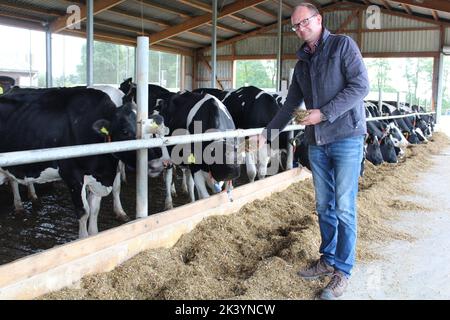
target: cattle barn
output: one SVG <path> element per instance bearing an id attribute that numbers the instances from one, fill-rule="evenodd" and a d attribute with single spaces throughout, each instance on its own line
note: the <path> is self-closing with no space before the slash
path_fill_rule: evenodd
<path id="1" fill-rule="evenodd" d="M 408 105 L 408 110 L 435 113 L 421 118 L 401 120 L 405 130 L 390 124 L 374 124 L 370 143 L 378 143 L 386 129 L 396 135 L 387 162 L 396 163 L 412 136 L 418 144 L 427 142 L 434 125 L 440 122 L 445 87 L 444 60 L 450 49 L 450 1 L 444 0 L 197 0 L 50 0 L 0 0 L 0 25 L 42 32 L 45 36 L 45 74 L 39 83 L 40 91 L 21 91 L 20 77 L 34 77 L 36 70 L 8 70 L 0 65 L 0 107 L 3 107 L 2 94 L 26 95 L 26 103 L 13 102 L 26 113 L 26 106 L 36 107 L 42 97 L 53 101 L 56 93 L 49 88 L 62 87 L 53 75 L 58 61 L 55 36 L 60 35 L 86 39 L 83 67 L 84 80 L 74 85 L 96 87 L 105 93 L 87 93 L 88 102 L 101 101 L 104 109 L 93 121 L 98 120 L 97 136 L 80 139 L 86 143 L 124 142 L 114 129 L 107 126 L 122 117 L 120 130 L 131 136 L 144 135 L 134 124 L 124 129 L 122 121 L 136 121 L 131 109 L 148 97 L 139 93 L 147 86 L 139 82 L 139 54 L 147 50 L 176 55 L 176 93 L 164 89 L 164 96 L 153 97 L 149 86 L 149 114 L 138 110 L 137 121 L 150 117 L 151 126 L 172 131 L 170 123 L 161 124 L 160 118 L 151 112 L 170 111 L 169 101 L 180 101 L 181 97 L 193 95 L 191 106 L 186 106 L 186 117 L 176 121 L 187 124 L 185 128 L 188 133 L 193 119 L 201 118 L 201 103 L 212 105 L 216 112 L 218 128 L 246 129 L 261 128 L 264 124 L 236 127 L 231 124 L 233 115 L 226 110 L 226 102 L 235 99 L 238 108 L 254 102 L 262 95 L 278 108 L 286 95 L 297 59 L 296 52 L 302 43 L 291 29 L 290 16 L 295 6 L 303 2 L 310 2 L 320 10 L 325 27 L 333 33 L 347 35 L 356 42 L 364 58 L 429 58 L 433 62 L 429 96 L 413 109 L 411 101 L 401 101 L 400 92 L 395 99 L 383 100 L 383 93 L 366 104 L 368 117 L 399 114 L 388 108 Z M 108 271 L 146 249 L 174 246 L 179 238 L 208 216 L 234 213 L 251 201 L 264 198 L 297 182 L 311 179 L 310 172 L 301 166 L 293 168 L 293 147 L 287 143 L 267 153 L 265 166 L 275 156 L 285 159 L 279 173 L 263 179 L 267 169 L 248 165 L 225 175 L 222 169 L 214 170 L 197 167 L 195 154 L 185 154 L 189 165 L 166 169 L 164 148 L 155 147 L 148 152 L 149 162 L 145 164 L 150 183 L 141 193 L 149 197 L 148 204 L 135 203 L 141 184 L 133 185 L 139 166 L 134 167 L 134 150 L 127 149 L 96 156 L 89 154 L 96 162 L 107 158 L 109 170 L 104 187 L 99 185 L 98 171 L 74 166 L 83 174 L 81 179 L 67 178 L 68 174 L 49 179 L 56 185 L 39 184 L 50 174 L 67 167 L 64 161 L 56 163 L 46 157 L 36 180 L 26 180 L 26 172 L 0 169 L 0 299 L 30 299 L 60 289 L 80 280 L 82 276 Z M 97 59 L 94 42 L 132 47 L 131 63 L 123 77 L 117 75 L 115 97 L 100 83 L 94 83 Z M 271 61 L 273 79 L 269 94 L 247 82 L 240 86 L 253 93 L 249 101 L 242 98 L 238 89 L 238 64 L 243 61 Z M 79 144 L 71 140 L 43 146 L 48 148 Z M 0 109 L 0 134 L 7 134 L 2 129 L 8 128 Z M 19 182 L 10 181 L 9 176 L 19 172 L 24 175 Z M 85 209 L 93 213 L 88 224 L 82 217 Z M 207 188 L 225 191 L 208 197 Z M 41 124 L 41 132 L 60 129 Z M 127 118 L 118 108 L 123 97 Z M 376 156 L 379 165 L 386 153 L 379 151 Z M 37 205 L 35 201 L 35 186 L 42 198 Z M 88 109 L 77 108 L 75 114 L 90 113 Z M 237 137 L 231 147 L 241 150 Z M 100 199 L 110 193 L 114 196 L 103 200 L 100 210 Z M 293 141 L 294 135 L 286 133 L 286 141 Z M 415 132 L 416 120 L 424 127 Z M 24 151 L 15 146 L 6 151 Z M 67 135 L 72 137 L 78 132 L 68 130 Z M 158 67 L 147 63 L 150 72 Z M 121 191 L 124 210 L 118 199 Z M 186 170 L 193 170 L 193 176 L 186 175 Z M 230 179 L 236 179 L 234 191 Z M 55 220 L 61 221 L 56 228 L 53 224 Z M 161 69 L 154 72 L 161 78 Z M 81 195 L 71 197 L 70 191 Z M 29 59 L 36 57 L 30 50 Z M 409 131 L 405 140 L 401 134 Z M 23 144 L 34 150 L 32 144 Z M 20 216 L 13 210 L 20 209 Z"/>

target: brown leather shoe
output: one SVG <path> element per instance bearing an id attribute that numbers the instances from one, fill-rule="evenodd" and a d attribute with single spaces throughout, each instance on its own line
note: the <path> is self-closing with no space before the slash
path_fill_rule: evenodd
<path id="1" fill-rule="evenodd" d="M 333 300 L 341 296 L 344 292 L 348 284 L 348 280 L 345 274 L 339 271 L 335 271 L 332 276 L 331 280 L 330 281 L 324 289 L 321 294 L 320 297 L 321 300 Z"/>
<path id="2" fill-rule="evenodd" d="M 298 272 L 297 274 L 301 277 L 307 280 L 313 280 L 323 276 L 329 276 L 333 274 L 334 270 L 334 268 L 326 263 L 323 259 L 320 259 L 315 262 L 309 267 L 305 269 Z"/>

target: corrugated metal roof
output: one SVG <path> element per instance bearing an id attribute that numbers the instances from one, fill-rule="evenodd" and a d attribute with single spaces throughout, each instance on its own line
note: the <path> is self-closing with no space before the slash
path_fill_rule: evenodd
<path id="1" fill-rule="evenodd" d="M 323 22 L 326 27 L 330 30 L 334 30 L 334 31 L 338 30 L 343 23 L 351 16 L 354 15 L 354 11 L 335 11 L 333 12 L 326 12 L 323 16 Z M 345 29 L 347 30 L 352 29 L 356 29 L 358 28 L 357 23 L 358 20 L 356 16 L 352 21 Z"/>
<path id="2" fill-rule="evenodd" d="M 236 44 L 236 55 L 251 55 L 276 54 L 277 50 L 277 37 L 271 37 L 257 36 L 259 37 L 254 37 L 246 39 L 237 43 Z"/>
<path id="3" fill-rule="evenodd" d="M 143 23 L 146 30 L 153 34 L 187 21 L 193 17 L 211 14 L 209 9 L 213 0 L 197 0 L 203 8 L 198 7 L 188 1 L 142 0 L 147 4 L 142 6 L 142 11 L 147 21 Z M 85 0 L 1 0 L 0 5 L 0 22 L 9 23 L 14 20 L 19 21 L 29 20 L 37 26 L 42 22 L 55 20 L 58 16 L 50 12 L 59 14 L 63 16 L 68 6 L 72 4 L 85 5 Z M 140 0 L 127 0 L 95 16 L 100 19 L 97 29 L 113 37 L 115 34 L 133 36 L 133 28 L 140 30 L 141 22 L 139 18 L 141 14 L 141 5 Z M 418 14 L 421 18 L 428 17 L 429 22 L 425 22 L 409 19 L 405 7 L 398 7 L 398 2 L 389 0 L 390 11 L 396 14 L 405 15 L 401 17 L 387 14 L 382 14 L 382 23 L 384 28 L 395 28 L 426 27 L 435 26 L 437 22 L 433 20 L 432 10 L 420 7 L 420 1 L 414 6 L 409 6 L 414 14 Z M 278 1 L 269 0 L 256 5 L 256 7 L 272 13 L 273 17 L 253 8 L 244 8 L 236 14 L 255 21 L 264 26 L 275 23 L 278 10 Z M 323 14 L 328 28 L 336 30 L 351 12 L 341 10 Z M 245 33 L 259 28 L 252 23 L 243 23 L 239 18 L 223 17 L 218 22 Z M 185 31 L 174 38 L 184 38 L 191 42 L 184 45 L 179 42 L 180 48 L 196 47 L 195 41 L 201 47 L 208 44 L 208 40 L 200 36 L 196 37 Z M 347 6 L 351 8 L 365 8 L 363 0 L 349 0 L 343 4 L 336 3 L 332 0 L 315 0 L 315 3 L 327 6 Z M 298 0 L 284 0 L 283 13 L 285 17 L 289 16 L 293 7 L 298 4 Z M 231 39 L 239 34 L 230 30 L 218 29 L 218 36 L 223 39 Z M 199 25 L 191 31 L 210 34 L 211 26 Z M 219 11 L 223 10 L 226 6 L 237 2 L 237 0 L 218 0 Z M 439 18 L 450 25 L 450 12 L 438 11 Z M 366 0 L 365 1 L 383 6 L 381 0 Z M 366 41 L 376 40 L 377 35 L 367 35 Z M 356 28 L 356 18 L 346 29 Z M 260 45 L 254 44 L 258 49 L 265 49 L 264 44 Z M 160 44 L 174 43 L 163 39 Z M 113 11 L 129 13 L 128 17 Z M 294 47 L 294 42 L 288 43 L 287 48 Z M 289 32 L 289 26 L 283 26 L 285 31 Z M 250 48 L 242 48 L 246 52 L 250 52 Z M 274 48 L 267 48 L 271 53 Z M 240 1 L 244 6 L 246 1 Z M 267 39 L 269 43 L 275 40 Z M 120 30 L 121 24 L 124 30 Z M 9 19 L 4 16 L 10 15 Z M 440 1 L 435 4 L 439 6 Z M 33 9 L 39 13 L 33 12 Z"/>

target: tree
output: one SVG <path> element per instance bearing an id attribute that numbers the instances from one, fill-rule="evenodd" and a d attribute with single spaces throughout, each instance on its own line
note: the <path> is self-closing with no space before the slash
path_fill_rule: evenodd
<path id="1" fill-rule="evenodd" d="M 274 74 L 275 66 L 272 67 L 272 61 L 250 60 L 241 60 L 237 62 L 236 79 L 236 87 L 240 87 L 248 85 L 252 85 L 261 88 L 275 88 Z"/>
<path id="2" fill-rule="evenodd" d="M 391 67 L 388 59 L 374 59 L 367 63 L 367 67 L 371 76 L 370 78 L 375 82 L 371 84 L 372 91 L 380 91 L 380 87 L 383 92 L 396 92 L 398 91 L 389 84 L 391 80 L 389 73 L 391 71 Z"/>
<path id="3" fill-rule="evenodd" d="M 129 47 L 102 42 L 94 41 L 94 67 L 93 71 L 94 77 L 93 82 L 97 84 L 119 84 L 126 78 L 134 76 L 134 49 Z M 86 83 L 86 45 L 83 45 L 81 63 L 77 67 L 78 76 L 80 83 Z"/>
<path id="4" fill-rule="evenodd" d="M 433 74 L 433 60 L 426 58 L 408 58 L 405 68 L 405 75 L 408 85 L 409 91 L 407 96 L 407 100 L 413 102 L 413 104 L 417 104 L 419 100 L 418 99 L 418 90 L 422 82 L 424 87 L 431 86 Z M 431 92 L 431 88 L 424 90 Z"/>

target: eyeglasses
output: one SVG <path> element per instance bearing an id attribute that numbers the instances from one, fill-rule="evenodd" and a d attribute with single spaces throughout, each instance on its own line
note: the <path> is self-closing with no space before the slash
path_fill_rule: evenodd
<path id="1" fill-rule="evenodd" d="M 297 31 L 301 27 L 305 27 L 309 25 L 310 21 L 313 17 L 317 16 L 317 13 L 310 17 L 300 21 L 299 23 L 292 25 L 291 29 L 293 30 L 291 31 Z"/>

